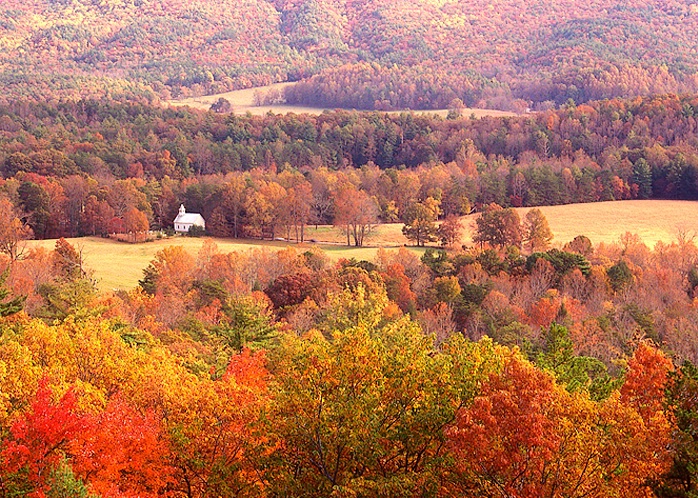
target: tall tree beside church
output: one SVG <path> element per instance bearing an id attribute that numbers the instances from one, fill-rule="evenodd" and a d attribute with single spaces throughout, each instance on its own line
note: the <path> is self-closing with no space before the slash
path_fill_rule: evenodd
<path id="1" fill-rule="evenodd" d="M 124 228 L 127 233 L 131 234 L 134 242 L 145 239 L 149 228 L 149 225 L 147 217 L 143 212 L 134 207 L 128 210 L 124 215 Z"/>

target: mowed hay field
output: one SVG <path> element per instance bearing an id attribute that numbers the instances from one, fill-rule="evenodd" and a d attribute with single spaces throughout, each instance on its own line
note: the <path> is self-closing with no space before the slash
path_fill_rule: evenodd
<path id="1" fill-rule="evenodd" d="M 255 93 L 265 94 L 270 91 L 281 91 L 285 88 L 296 83 L 286 82 L 264 86 L 205 96 L 170 100 L 165 103 L 175 107 L 188 106 L 196 109 L 207 110 L 220 98 L 224 98 L 231 103 L 234 113 L 240 115 L 248 112 L 253 115 L 264 115 L 270 112 L 275 114 L 302 113 L 318 115 L 327 110 L 334 110 L 326 108 L 288 105 L 284 104 L 254 106 L 254 99 Z M 466 108 L 461 111 L 463 116 L 475 115 L 478 119 L 485 116 L 502 117 L 510 117 L 518 115 L 511 112 L 484 109 Z M 419 114 L 435 114 L 444 117 L 448 114 L 448 109 L 443 110 L 414 111 Z M 402 111 L 391 111 L 390 114 Z"/>
<path id="2" fill-rule="evenodd" d="M 315 246 L 321 247 L 332 261 L 342 258 L 351 258 L 373 260 L 379 248 L 377 246 L 356 248 L 338 244 L 315 244 L 311 243 L 297 244 L 293 242 L 208 238 L 196 238 L 177 236 L 144 243 L 134 244 L 96 237 L 66 239 L 82 252 L 86 267 L 94 271 L 94 276 L 98 283 L 99 289 L 104 291 L 117 290 L 128 290 L 138 285 L 138 281 L 143 277 L 143 270 L 155 256 L 158 251 L 170 246 L 182 246 L 195 257 L 206 239 L 213 241 L 221 253 L 247 251 L 253 249 L 268 248 L 272 250 L 280 250 L 292 248 L 300 252 L 308 250 Z M 48 250 L 55 248 L 55 240 L 33 240 L 27 242 L 28 248 L 42 247 Z M 329 232 L 338 230 L 322 226 L 320 232 Z M 390 225 L 391 230 L 401 230 L 402 225 Z M 419 254 L 423 252 L 424 248 L 409 248 Z M 342 238 L 337 231 L 337 237 Z"/>
<path id="3" fill-rule="evenodd" d="M 647 245 L 652 247 L 659 241 L 670 242 L 675 240 L 679 230 L 689 233 L 698 233 L 698 202 L 651 200 L 647 201 L 625 201 L 541 207 L 554 234 L 553 245 L 560 246 L 581 234 L 590 238 L 593 244 L 617 242 L 622 234 L 629 232 L 638 234 Z M 128 289 L 135 287 L 143 275 L 143 270 L 162 248 L 181 245 L 195 256 L 207 238 L 173 237 L 140 244 L 132 244 L 94 237 L 68 239 L 73 245 L 82 250 L 86 265 L 93 270 L 101 290 Z M 263 247 L 280 250 L 291 247 L 303 252 L 315 246 L 321 248 L 333 262 L 341 258 L 374 259 L 379 248 L 398 248 L 409 243 L 402 233 L 402 224 L 378 225 L 366 239 L 367 247 L 357 248 L 344 245 L 346 238 L 337 228 L 325 226 L 307 227 L 305 244 L 296 244 L 292 242 L 225 239 L 212 239 L 217 245 L 220 252 L 244 251 Z M 462 242 L 466 245 L 472 245 L 476 214 L 464 218 L 464 228 Z M 28 247 L 41 247 L 53 249 L 55 240 L 28 241 Z M 409 247 L 418 255 L 424 252 L 424 248 Z M 519 208 L 521 219 L 530 208 Z"/>
<path id="4" fill-rule="evenodd" d="M 669 243 L 676 240 L 679 231 L 698 235 L 698 201 L 650 200 L 630 200 L 542 207 L 538 208 L 545 214 L 554 235 L 553 245 L 561 245 L 570 241 L 578 235 L 585 235 L 595 244 L 617 242 L 622 234 L 628 232 L 639 235 L 643 242 L 651 248 L 659 241 Z M 517 209 L 522 219 L 529 208 Z"/>

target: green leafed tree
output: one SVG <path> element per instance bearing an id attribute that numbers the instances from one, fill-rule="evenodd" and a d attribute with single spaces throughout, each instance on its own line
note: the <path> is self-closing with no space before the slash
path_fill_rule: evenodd
<path id="1" fill-rule="evenodd" d="M 673 435 L 672 454 L 673 461 L 672 467 L 655 490 L 656 495 L 662 497 L 682 497 L 686 498 L 698 495 L 698 368 L 690 362 L 685 362 L 681 367 L 669 375 L 669 381 L 666 393 L 666 402 L 676 422 Z"/>
<path id="2" fill-rule="evenodd" d="M 408 239 L 414 241 L 417 246 L 423 246 L 428 242 L 435 242 L 437 239 L 437 230 L 436 221 L 440 212 L 439 201 L 429 197 L 425 201 L 412 203 L 406 211 L 404 217 L 404 225 L 402 232 Z"/>
<path id="3" fill-rule="evenodd" d="M 607 397 L 614 386 L 607 373 L 605 365 L 599 359 L 574 355 L 573 344 L 566 327 L 553 323 L 544 334 L 544 344 L 542 349 L 535 358 L 536 365 L 540 368 L 549 370 L 554 374 L 558 382 L 564 385 L 568 391 L 573 392 L 581 389 L 589 391 L 593 398 L 600 399 Z"/>
<path id="4" fill-rule="evenodd" d="M 254 349 L 266 346 L 277 335 L 278 330 L 273 321 L 273 315 L 265 301 L 258 299 L 253 296 L 230 297 L 222 306 L 223 316 L 220 324 L 213 331 L 224 340 L 227 345 L 237 352 L 241 351 L 244 346 Z"/>
<path id="5" fill-rule="evenodd" d="M 647 161 L 643 158 L 639 158 L 635 163 L 633 167 L 633 171 L 632 180 L 634 185 L 637 185 L 638 190 L 637 197 L 641 199 L 647 199 L 651 197 L 652 193 L 652 173 L 651 168 Z"/>
<path id="6" fill-rule="evenodd" d="M 621 260 L 606 270 L 610 283 L 611 287 L 614 292 L 619 292 L 626 288 L 633 280 L 633 274 L 625 261 Z"/>

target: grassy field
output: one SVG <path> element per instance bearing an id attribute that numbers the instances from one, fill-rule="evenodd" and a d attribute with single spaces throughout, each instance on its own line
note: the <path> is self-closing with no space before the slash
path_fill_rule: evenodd
<path id="1" fill-rule="evenodd" d="M 276 105 L 254 106 L 254 99 L 255 92 L 265 93 L 271 90 L 282 90 L 288 86 L 296 83 L 282 83 L 206 96 L 171 100 L 166 103 L 174 107 L 185 106 L 207 111 L 219 98 L 224 98 L 231 103 L 235 114 L 244 114 L 249 112 L 253 115 L 263 115 L 271 112 L 275 114 L 304 113 L 318 115 L 327 110 L 333 110 L 325 108 L 288 105 Z M 478 119 L 484 116 L 505 117 L 517 116 L 515 113 L 484 109 L 467 108 L 462 111 L 463 116 L 475 115 Z M 431 110 L 429 111 L 414 111 L 420 114 L 436 114 L 444 117 L 448 114 L 448 110 Z M 389 113 L 398 113 L 402 111 L 393 111 Z"/>
<path id="2" fill-rule="evenodd" d="M 553 244 L 560 246 L 581 234 L 588 236 L 594 244 L 616 242 L 624 232 L 637 233 L 650 248 L 658 241 L 670 242 L 676 239 L 678 229 L 698 234 L 698 202 L 684 201 L 626 201 L 544 207 L 540 208 L 547 218 L 554 235 Z M 71 243 L 82 250 L 87 266 L 93 269 L 101 290 L 128 289 L 134 287 L 142 276 L 142 271 L 162 248 L 179 244 L 195 255 L 203 244 L 204 239 L 183 237 L 163 239 L 141 244 L 132 244 L 94 237 L 76 239 L 70 239 Z M 281 249 L 288 247 L 296 247 L 303 251 L 317 244 L 331 259 L 350 258 L 373 260 L 379 247 L 392 248 L 401 247 L 409 242 L 401 233 L 402 224 L 385 224 L 377 227 L 366 239 L 368 247 L 352 248 L 342 245 L 346 239 L 339 230 L 329 226 L 307 227 L 306 241 L 315 240 L 301 245 L 283 241 L 251 241 L 228 239 L 213 239 L 221 252 L 244 251 L 252 248 L 267 247 Z M 476 214 L 464 218 L 464 230 L 462 242 L 468 245 L 472 243 Z M 29 241 L 29 246 L 52 249 L 56 242 L 52 240 Z M 528 209 L 522 207 L 518 212 L 522 218 Z M 420 253 L 424 250 L 411 247 L 415 251 Z"/>
<path id="3" fill-rule="evenodd" d="M 87 267 L 93 270 L 100 290 L 129 289 L 135 287 L 143 275 L 143 270 L 154 257 L 157 252 L 166 247 L 180 245 L 195 256 L 206 238 L 175 237 L 138 244 L 133 244 L 96 237 L 68 239 L 68 241 L 81 250 Z M 311 243 L 299 244 L 291 242 L 208 238 L 215 242 L 221 252 L 245 251 L 250 249 L 263 247 L 281 249 L 293 247 L 302 252 L 318 244 Z M 321 244 L 322 248 L 333 261 L 341 258 L 374 259 L 378 250 L 377 246 L 357 248 L 336 244 Z M 326 240 L 342 239 L 341 234 L 330 227 L 320 227 L 319 231 L 309 230 L 316 236 Z M 55 240 L 28 241 L 28 247 L 43 247 L 47 249 L 54 249 Z M 399 233 L 402 225 L 389 225 L 390 231 Z M 424 249 L 412 248 L 410 249 L 421 253 Z"/>
<path id="4" fill-rule="evenodd" d="M 659 241 L 668 242 L 675 241 L 679 230 L 687 231 L 698 235 L 698 202 L 690 201 L 656 200 L 632 200 L 544 207 L 540 208 L 546 217 L 554 236 L 553 243 L 562 245 L 580 234 L 589 237 L 593 244 L 617 242 L 622 234 L 629 232 L 639 235 L 643 242 L 651 248 Z M 522 219 L 528 208 L 522 208 L 518 210 Z"/>

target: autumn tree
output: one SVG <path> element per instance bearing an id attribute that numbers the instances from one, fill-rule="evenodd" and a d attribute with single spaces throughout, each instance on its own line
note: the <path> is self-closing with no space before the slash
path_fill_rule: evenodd
<path id="1" fill-rule="evenodd" d="M 190 254 L 186 252 L 182 246 L 175 246 L 162 249 L 156 253 L 155 257 L 148 266 L 144 270 L 144 277 L 139 283 L 143 290 L 154 295 L 157 292 L 165 295 L 170 294 L 174 294 L 179 295 L 188 291 L 192 285 L 191 278 L 191 274 L 194 268 L 194 259 Z"/>
<path id="2" fill-rule="evenodd" d="M 449 304 L 453 304 L 457 300 L 460 295 L 462 290 L 457 277 L 453 276 L 444 276 L 435 278 L 433 285 L 433 291 L 436 302 L 444 302 Z"/>
<path id="3" fill-rule="evenodd" d="M 86 199 L 84 210 L 81 214 L 86 234 L 105 236 L 109 233 L 109 222 L 115 217 L 115 213 L 113 209 L 106 200 L 99 200 L 96 196 L 92 195 Z"/>
<path id="4" fill-rule="evenodd" d="M 145 240 L 149 228 L 149 224 L 146 214 L 134 207 L 125 212 L 123 219 L 123 225 L 125 232 L 132 236 L 134 243 L 140 239 Z"/>
<path id="5" fill-rule="evenodd" d="M 403 265 L 397 262 L 389 265 L 381 273 L 388 297 L 397 304 L 404 312 L 413 313 L 416 311 L 417 301 L 417 296 L 410 287 L 410 280 L 405 273 L 405 269 Z"/>
<path id="6" fill-rule="evenodd" d="M 294 237 L 297 242 L 304 242 L 305 238 L 305 227 L 309 222 L 311 214 L 311 209 L 312 193 L 310 184 L 304 181 L 288 189 L 286 197 L 284 200 L 284 206 L 288 211 L 289 225 L 294 231 Z"/>
<path id="7" fill-rule="evenodd" d="M 299 304 L 309 296 L 313 289 L 313 275 L 306 271 L 278 276 L 264 291 L 276 308 L 282 308 Z"/>
<path id="8" fill-rule="evenodd" d="M 64 281 L 72 281 L 88 276 L 83 264 L 83 260 L 81 251 L 76 250 L 75 247 L 62 237 L 56 242 L 52 256 L 52 263 L 53 269 L 58 278 Z"/>
<path id="9" fill-rule="evenodd" d="M 10 291 L 5 284 L 10 270 L 9 265 L 0 275 L 0 317 L 5 317 L 17 313 L 23 309 L 27 296 L 17 296 L 11 299 L 7 300 L 8 296 L 10 295 Z"/>
<path id="10" fill-rule="evenodd" d="M 461 234 L 463 227 L 461 220 L 457 216 L 451 215 L 445 218 L 439 226 L 437 230 L 437 236 L 442 246 L 447 247 L 456 245 L 461 239 Z"/>
<path id="11" fill-rule="evenodd" d="M 564 245 L 564 249 L 567 251 L 575 252 L 582 255 L 586 257 L 590 257 L 593 252 L 593 246 L 591 240 L 587 237 L 583 235 L 578 235 L 571 241 Z"/>
<path id="12" fill-rule="evenodd" d="M 449 491 L 484 496 L 611 496 L 615 495 L 650 496 L 650 485 L 668 466 L 668 426 L 660 408 L 667 367 L 666 359 L 658 359 L 656 354 L 640 352 L 626 380 L 628 387 L 600 402 L 592 402 L 585 391 L 569 392 L 556 383 L 551 375 L 537 369 L 516 354 L 506 355 L 502 371 L 491 374 L 472 403 L 459 410 L 453 427 L 448 430 L 449 446 L 456 459 L 452 474 L 448 476 L 446 487 Z M 650 381 L 650 386 L 645 395 L 641 391 L 642 380 Z"/>
<path id="13" fill-rule="evenodd" d="M 257 235 L 263 237 L 267 236 L 273 240 L 277 235 L 277 230 L 287 225 L 288 219 L 288 213 L 283 203 L 283 199 L 287 196 L 287 190 L 282 186 L 275 182 L 263 182 L 251 195 L 246 198 L 246 207 L 247 219 Z"/>
<path id="14" fill-rule="evenodd" d="M 167 442 L 169 446 L 168 459 L 173 468 L 172 477 L 174 481 L 167 489 L 174 489 L 178 495 L 195 497 L 212 496 L 257 496 L 267 491 L 262 480 L 263 472 L 276 469 L 265 468 L 270 452 L 268 447 L 270 433 L 259 432 L 265 428 L 261 422 L 262 416 L 270 411 L 268 387 L 269 377 L 264 352 L 253 354 L 247 349 L 231 358 L 222 377 L 214 381 L 193 382 L 191 378 L 177 386 L 171 386 L 180 395 L 169 400 L 167 423 L 171 436 Z M 157 476 L 161 482 L 165 476 Z M 165 462 L 157 462 L 161 467 Z"/>
<path id="15" fill-rule="evenodd" d="M 223 227 L 218 227 L 219 235 L 230 235 L 236 239 L 242 235 L 243 222 L 245 218 L 245 210 L 248 192 L 245 185 L 244 180 L 241 176 L 235 175 L 227 182 L 223 191 L 223 199 L 221 205 L 214 210 L 212 223 L 219 216 Z"/>
<path id="16" fill-rule="evenodd" d="M 366 235 L 369 233 L 378 220 L 378 208 L 374 200 L 367 195 L 364 191 L 358 190 L 352 186 L 344 188 L 337 193 L 335 200 L 335 214 L 334 225 L 342 228 L 346 235 L 347 245 L 351 245 L 350 236 L 355 246 L 359 247 L 363 246 Z"/>
<path id="17" fill-rule="evenodd" d="M 231 102 L 222 97 L 215 102 L 209 107 L 211 111 L 219 114 L 228 113 L 232 112 L 233 108 Z"/>
<path id="18" fill-rule="evenodd" d="M 340 489 L 367 495 L 423 494 L 435 484 L 435 472 L 441 448 L 439 433 L 453 415 L 446 375 L 448 363 L 443 356 L 433 353 L 431 343 L 414 324 L 405 319 L 375 329 L 360 318 L 358 326 L 333 330 L 331 340 L 316 332 L 304 338 L 285 335 L 271 363 L 277 380 L 274 410 L 269 433 L 277 445 L 280 468 L 272 474 L 269 491 L 297 494 L 327 494 Z"/>
<path id="19" fill-rule="evenodd" d="M 156 496 L 173 484 L 173 469 L 168 462 L 169 450 L 162 420 L 153 409 L 141 413 L 118 396 L 109 401 L 104 410 L 92 418 L 91 422 L 77 436 L 70 446 L 71 453 L 74 454 L 74 472 L 85 479 L 92 491 L 104 495 L 117 491 L 121 493 L 135 493 L 145 496 Z"/>
<path id="20" fill-rule="evenodd" d="M 409 240 L 413 240 L 417 246 L 423 246 L 427 242 L 433 242 L 437 240 L 437 230 L 436 221 L 440 213 L 439 202 L 429 196 L 424 202 L 414 202 L 408 207 L 403 215 L 404 226 L 402 232 Z"/>
<path id="21" fill-rule="evenodd" d="M 475 493 L 484 496 L 508 495 L 513 496 L 541 496 L 550 485 L 543 478 L 547 464 L 553 461 L 555 450 L 561 442 L 561 435 L 555 430 L 558 423 L 553 412 L 561 408 L 558 398 L 561 393 L 548 374 L 536 370 L 521 358 L 511 357 L 506 360 L 503 372 L 491 376 L 472 405 L 459 411 L 454 426 L 448 433 L 452 450 L 457 458 L 452 480 L 454 488 L 465 494 Z"/>
<path id="22" fill-rule="evenodd" d="M 511 208 L 503 208 L 496 204 L 492 203 L 483 207 L 482 212 L 476 221 L 476 233 L 473 238 L 473 242 L 488 243 L 495 246 L 503 247 L 509 245 L 520 247 L 522 240 L 521 224 L 520 219 L 516 211 Z"/>
<path id="23" fill-rule="evenodd" d="M 10 428 L 10 437 L 4 445 L 0 457 L 3 464 L 0 473 L 0 485 L 9 492 L 18 485 L 35 491 L 38 497 L 50 487 L 49 476 L 69 450 L 69 444 L 87 425 L 87 419 L 78 412 L 76 393 L 70 389 L 56 401 L 52 400 L 53 390 L 48 383 L 48 379 L 44 378 L 40 383 L 38 390 L 27 412 L 17 419 Z"/>
<path id="24" fill-rule="evenodd" d="M 62 180 L 61 184 L 63 187 L 65 195 L 65 212 L 67 220 L 70 226 L 70 236 L 74 237 L 85 234 L 83 223 L 83 219 L 81 215 L 85 208 L 85 204 L 92 188 L 96 182 L 80 176 L 74 175 Z"/>
<path id="25" fill-rule="evenodd" d="M 524 245 L 529 252 L 543 251 L 548 249 L 553 236 L 548 224 L 547 220 L 540 209 L 535 208 L 528 211 L 524 218 L 523 237 Z"/>
<path id="26" fill-rule="evenodd" d="M 23 254 L 23 242 L 33 236 L 33 232 L 29 226 L 22 221 L 19 213 L 8 198 L 0 198 L 0 252 L 8 255 L 11 261 L 17 260 Z"/>

